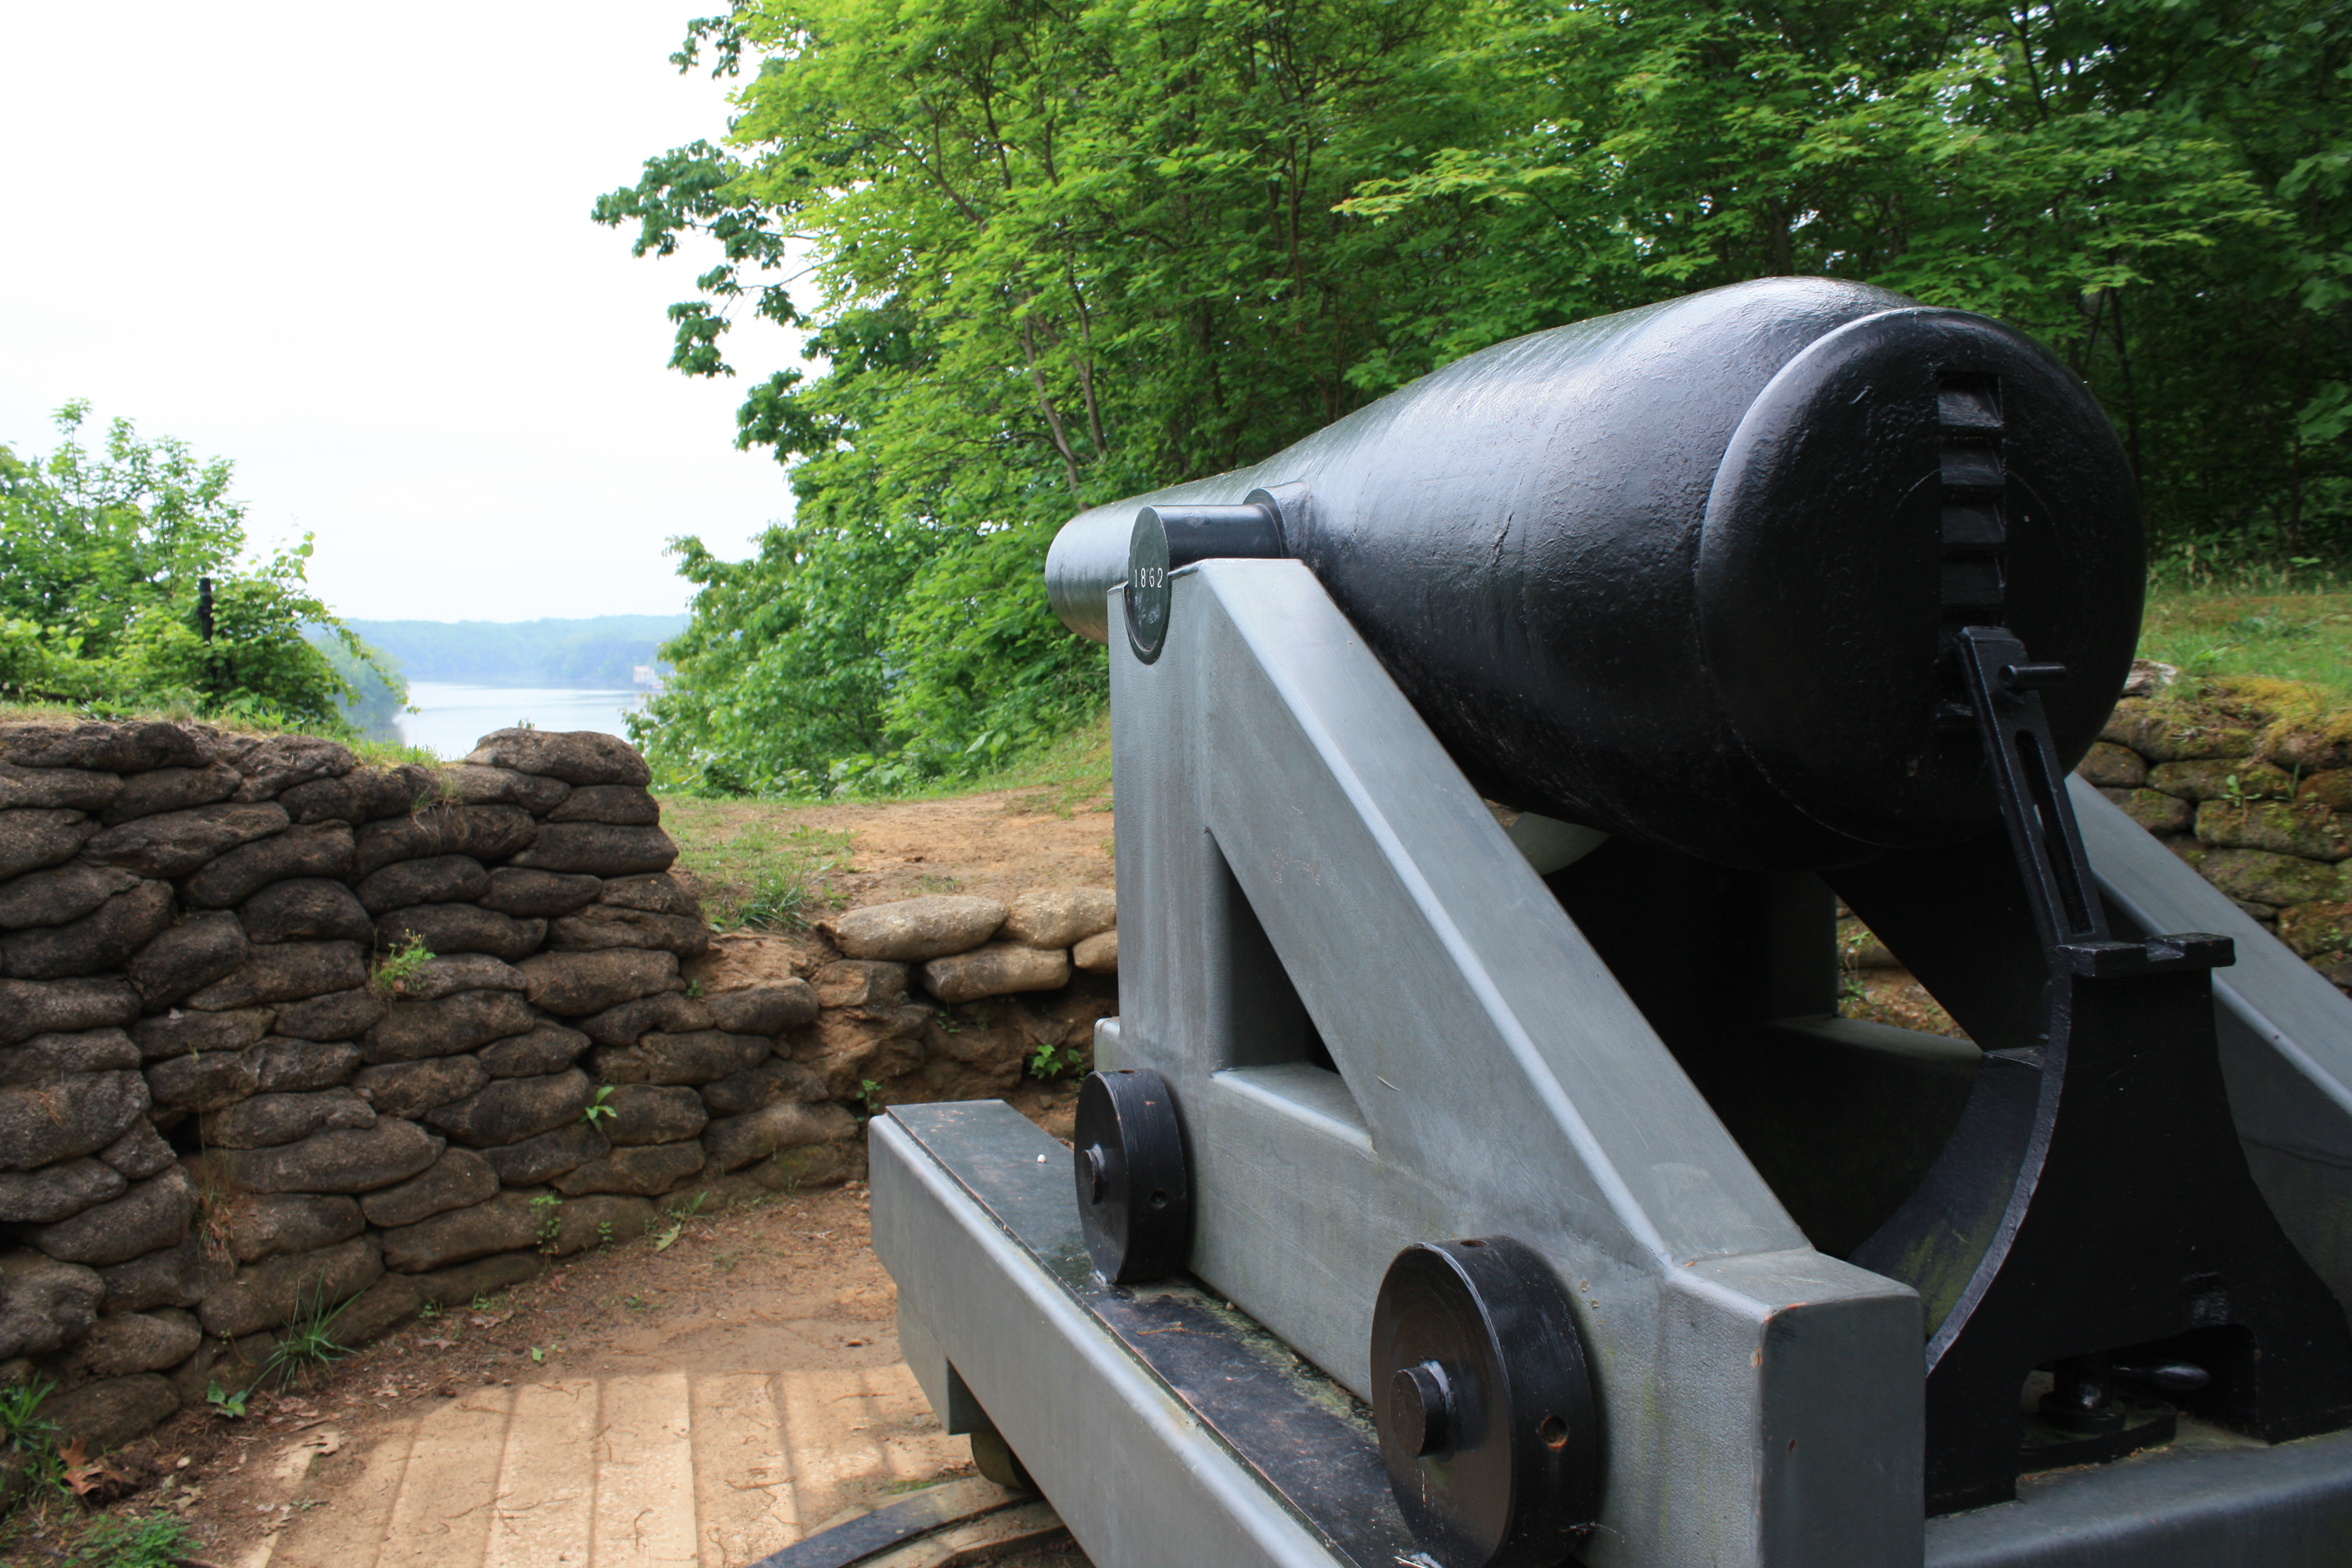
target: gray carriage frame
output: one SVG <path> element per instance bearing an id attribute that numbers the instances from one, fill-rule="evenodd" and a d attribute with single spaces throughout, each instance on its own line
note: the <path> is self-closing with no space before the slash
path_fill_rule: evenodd
<path id="1" fill-rule="evenodd" d="M 2352 1434 L 2269 1447 L 2202 1429 L 2157 1454 L 2025 1482 L 2018 1502 L 1922 1521 L 1922 1324 L 1910 1289 L 1814 1251 L 1657 1037 L 1306 566 L 1291 561 L 1210 561 L 1177 573 L 1165 653 L 1145 667 L 1115 637 L 1111 653 L 1123 1012 L 1097 1033 L 1097 1066 L 1150 1066 L 1169 1078 L 1185 1120 L 1198 1205 L 1193 1274 L 1361 1397 L 1374 1295 L 1391 1258 L 1414 1240 L 1507 1233 L 1546 1256 L 1572 1292 L 1598 1380 L 1608 1455 L 1603 1512 L 1585 1558 L 1595 1568 L 2125 1563 L 2158 1568 L 2352 1563 Z M 971 1199 L 906 1127 L 877 1119 L 872 1142 L 876 1247 L 898 1281 L 907 1357 L 950 1430 L 968 1430 L 984 1408 L 1102 1568 L 1240 1568 L 1343 1562 Z M 2239 963 L 2215 975 L 2221 1047 L 2232 1108 L 2256 1180 L 2289 1234 L 2339 1300 L 2352 1304 L 2352 1003 L 2079 781 L 2074 802 L 2119 937 L 2200 930 L 2237 938 Z M 1066 1194 L 1066 1154 L 1008 1114 L 1003 1149 Z M 1830 1022 L 1823 1043 L 1867 1050 L 1873 1026 Z M 1318 1033 L 1338 1072 L 1306 1059 Z"/>

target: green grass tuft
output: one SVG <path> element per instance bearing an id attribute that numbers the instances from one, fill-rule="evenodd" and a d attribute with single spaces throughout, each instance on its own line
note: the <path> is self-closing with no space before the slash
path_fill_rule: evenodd
<path id="1" fill-rule="evenodd" d="M 2142 631 L 2140 655 L 2179 668 L 2185 674 L 2200 678 L 2257 677 L 2304 683 L 2338 700 L 2352 703 L 2352 592 L 2252 593 L 2223 589 L 2151 591 Z"/>

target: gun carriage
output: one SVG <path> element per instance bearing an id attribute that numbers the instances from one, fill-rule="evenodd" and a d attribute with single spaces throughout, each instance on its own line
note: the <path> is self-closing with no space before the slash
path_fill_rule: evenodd
<path id="1" fill-rule="evenodd" d="M 1832 281 L 1776 279 L 1536 334 L 1468 356 L 1252 468 L 1081 513 L 1057 538 L 1046 574 L 1061 618 L 1110 647 L 1123 1011 L 1101 1026 L 1071 1153 L 998 1103 L 900 1108 L 873 1124 L 875 1240 L 900 1289 L 902 1343 L 941 1419 L 1034 1477 L 1104 1568 L 1299 1565 L 2315 1564 L 2352 1555 L 2352 1005 L 2069 772 L 2098 734 L 2129 671 L 2145 572 L 2131 474 L 2088 390 L 2032 341 L 1985 319 Z M 1969 1034 L 1966 1043 L 1838 1017 L 1837 902 L 1858 913 Z"/>

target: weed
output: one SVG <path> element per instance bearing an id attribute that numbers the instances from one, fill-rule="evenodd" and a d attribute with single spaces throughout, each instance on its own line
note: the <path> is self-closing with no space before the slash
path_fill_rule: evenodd
<path id="1" fill-rule="evenodd" d="M 170 1568 L 194 1560 L 198 1544 L 183 1520 L 162 1511 L 141 1520 L 100 1516 L 62 1561 L 69 1568 Z"/>
<path id="2" fill-rule="evenodd" d="M 623 1302 L 626 1309 L 633 1311 L 644 1310 L 649 1307 L 650 1303 L 643 1298 L 630 1293 L 623 1298 Z"/>
<path id="3" fill-rule="evenodd" d="M 739 1248 L 716 1251 L 710 1257 L 710 1266 L 715 1271 L 725 1274 L 733 1272 L 742 1259 L 742 1250 Z"/>
<path id="4" fill-rule="evenodd" d="M 231 1394 L 225 1391 L 216 1380 L 210 1384 L 205 1396 L 207 1405 L 215 1415 L 225 1419 L 240 1419 L 246 1415 L 251 1393 L 249 1389 Z"/>
<path id="5" fill-rule="evenodd" d="M 35 1414 L 56 1384 L 48 1379 L 25 1379 L 0 1390 L 0 1455 L 12 1451 L 22 1457 L 26 1492 L 64 1491 L 64 1462 L 57 1444 L 55 1423 Z"/>
<path id="6" fill-rule="evenodd" d="M 609 1250 L 614 1244 L 614 1237 L 611 1220 L 599 1221 L 597 1228 L 599 1240 L 598 1245 L 600 1249 Z"/>
<path id="7" fill-rule="evenodd" d="M 1049 1081 L 1079 1076 L 1087 1068 L 1087 1058 L 1079 1047 L 1061 1047 L 1048 1042 L 1039 1046 L 1028 1059 L 1028 1069 L 1031 1076 L 1041 1080 Z"/>
<path id="8" fill-rule="evenodd" d="M 656 1239 L 652 1249 L 657 1253 L 666 1250 L 678 1239 L 687 1222 L 699 1213 L 709 1196 L 708 1190 L 696 1193 L 692 1200 L 682 1209 L 673 1210 L 671 1221 Z"/>
<path id="9" fill-rule="evenodd" d="M 799 1151 L 780 1151 L 769 1156 L 769 1163 L 782 1174 L 782 1185 L 779 1195 L 788 1197 L 797 1195 L 800 1189 L 800 1179 L 797 1167 L 794 1163 L 799 1157 Z"/>
<path id="10" fill-rule="evenodd" d="M 536 1363 L 543 1363 L 545 1357 L 545 1347 L 534 1346 L 530 1348 L 529 1353 L 531 1360 Z"/>
<path id="11" fill-rule="evenodd" d="M 878 1114 L 884 1107 L 881 1098 L 882 1091 L 879 1083 L 870 1079 L 861 1079 L 858 1096 L 863 1107 L 862 1115 L 868 1120 Z"/>
<path id="12" fill-rule="evenodd" d="M 949 1478 L 941 1477 L 907 1479 L 887 1483 L 879 1489 L 885 1495 L 903 1495 L 933 1488 L 946 1483 Z"/>
<path id="13" fill-rule="evenodd" d="M 540 1252 L 552 1256 L 560 1240 L 562 1198 L 554 1193 L 544 1193 L 530 1199 L 529 1206 L 539 1213 L 537 1227 Z"/>
<path id="14" fill-rule="evenodd" d="M 615 1116 L 618 1110 L 607 1103 L 614 1091 L 612 1086 L 598 1087 L 591 1103 L 583 1109 L 582 1121 L 593 1128 L 599 1127 L 604 1121 Z"/>
<path id="15" fill-rule="evenodd" d="M 9 1384 L 0 1394 L 0 1447 L 28 1448 L 53 1438 L 54 1425 L 34 1414 L 56 1384 L 46 1379 L 29 1379 Z"/>
<path id="16" fill-rule="evenodd" d="M 369 979 L 370 988 L 381 995 L 396 995 L 401 994 L 407 981 L 413 978 L 436 956 L 419 937 L 412 936 L 407 943 L 378 959 Z"/>
<path id="17" fill-rule="evenodd" d="M 290 1384 L 298 1375 L 307 1371 L 321 1370 L 351 1351 L 331 1338 L 331 1326 L 350 1301 L 329 1308 L 326 1303 L 326 1289 L 322 1280 L 313 1300 L 304 1308 L 298 1298 L 298 1314 L 265 1363 L 262 1375 L 265 1380 L 275 1373 L 281 1387 Z"/>
<path id="18" fill-rule="evenodd" d="M 438 1303 L 428 1300 L 421 1304 L 415 1315 L 420 1321 L 430 1321 L 439 1317 L 442 1310 Z"/>
<path id="19" fill-rule="evenodd" d="M 698 978 L 689 982 L 684 994 L 688 1000 L 699 999 L 704 994 L 702 984 Z"/>
<path id="20" fill-rule="evenodd" d="M 470 1301 L 470 1310 L 477 1312 L 488 1312 L 494 1310 L 498 1303 L 498 1297 L 487 1294 L 478 1294 Z"/>
<path id="21" fill-rule="evenodd" d="M 917 879 L 916 887 L 919 892 L 924 894 L 951 894 L 960 890 L 962 885 L 961 879 L 951 876 L 941 876 L 927 874 Z"/>

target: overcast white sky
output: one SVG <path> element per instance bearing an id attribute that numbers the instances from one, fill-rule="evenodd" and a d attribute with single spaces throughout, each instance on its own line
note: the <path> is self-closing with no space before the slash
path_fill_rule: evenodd
<path id="1" fill-rule="evenodd" d="M 709 0 L 574 0 L 563 5 L 420 0 L 393 6 L 126 1 L 91 8 L 24 2 L 0 6 L 0 159 L 10 185 L 0 251 L 0 439 L 25 456 L 55 445 L 48 413 L 70 396 L 92 399 L 96 424 L 117 414 L 235 462 L 256 542 L 316 532 L 311 581 L 339 613 L 359 618 L 492 619 L 677 611 L 689 595 L 662 545 L 688 531 L 731 557 L 791 506 L 782 470 L 767 454 L 734 451 L 732 412 L 748 381 L 797 359 L 798 332 L 733 333 L 738 379 L 701 383 L 667 371 L 667 303 L 688 297 L 703 257 L 635 260 L 623 234 L 588 221 L 595 195 L 635 181 L 646 156 L 724 129 L 728 84 L 667 66 L 688 16 L 724 8 Z"/>

